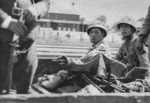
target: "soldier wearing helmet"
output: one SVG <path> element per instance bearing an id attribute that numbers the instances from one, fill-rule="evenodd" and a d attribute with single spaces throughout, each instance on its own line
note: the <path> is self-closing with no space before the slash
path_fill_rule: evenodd
<path id="1" fill-rule="evenodd" d="M 129 70 L 133 68 L 134 67 L 141 67 L 148 68 L 149 66 L 148 52 L 146 46 L 145 49 L 144 53 L 140 54 L 142 53 L 137 52 L 136 48 L 135 47 L 137 43 L 137 38 L 135 34 L 136 30 L 135 22 L 133 18 L 127 16 L 123 18 L 116 24 L 118 25 L 116 25 L 122 36 L 122 38 L 124 41 L 124 42 L 120 48 L 119 51 L 116 56 L 116 59 L 122 62 L 126 65 Z"/>
<path id="2" fill-rule="evenodd" d="M 107 54 L 107 56 L 112 56 L 110 54 L 108 45 L 105 43 L 103 39 L 107 36 L 107 31 L 106 27 L 104 23 L 100 21 L 95 21 L 88 27 L 87 32 L 88 36 L 89 35 L 90 40 L 92 44 L 92 49 L 95 48 L 99 49 L 101 51 L 105 54 Z"/>
<path id="3" fill-rule="evenodd" d="M 86 72 L 91 74 L 92 75 L 98 75 L 105 76 L 107 75 L 104 58 L 102 54 L 105 54 L 105 58 L 106 58 L 111 55 L 110 54 L 109 51 L 110 51 L 108 46 L 103 40 L 107 35 L 107 31 L 105 25 L 101 22 L 94 22 L 92 25 L 91 24 L 87 30 L 87 34 L 89 35 L 90 40 L 92 44 L 92 46 L 86 54 L 82 57 L 78 59 L 74 59 L 70 58 L 64 56 L 60 58 L 67 62 L 69 68 L 67 69 L 69 70 L 62 70 L 58 72 L 55 76 L 49 76 L 53 78 L 52 79 L 51 81 L 44 81 L 42 82 L 40 81 L 44 79 L 39 78 L 39 83 L 43 86 L 49 89 L 50 90 L 52 90 L 65 80 L 68 78 L 70 72 L 77 72 L 75 73 L 82 72 Z M 120 70 L 120 73 L 122 75 L 122 71 L 121 70 L 123 70 L 125 66 L 122 63 L 118 65 L 113 65 L 113 66 L 117 66 L 118 70 Z M 107 59 L 107 64 L 111 62 L 113 62 L 115 64 L 116 60 L 115 61 Z M 118 72 L 115 73 L 117 73 L 119 74 Z"/>

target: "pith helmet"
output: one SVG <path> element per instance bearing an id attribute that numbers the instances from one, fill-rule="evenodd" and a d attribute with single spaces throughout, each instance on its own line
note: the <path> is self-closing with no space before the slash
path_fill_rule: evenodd
<path id="1" fill-rule="evenodd" d="M 91 29 L 94 28 L 99 28 L 99 29 L 104 31 L 104 37 L 108 36 L 107 35 L 107 30 L 105 24 L 102 22 L 97 20 L 97 21 L 92 22 L 90 26 L 88 27 L 87 32 L 89 36 L 89 34 Z"/>
<path id="2" fill-rule="evenodd" d="M 128 16 L 126 16 L 122 18 L 117 24 L 117 28 L 119 29 L 121 24 L 127 24 L 131 26 L 133 29 L 135 33 L 136 29 L 136 23 L 134 19 Z"/>

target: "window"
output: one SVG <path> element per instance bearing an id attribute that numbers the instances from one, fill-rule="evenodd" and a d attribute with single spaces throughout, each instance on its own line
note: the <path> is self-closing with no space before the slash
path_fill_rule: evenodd
<path id="1" fill-rule="evenodd" d="M 66 31 L 66 27 L 63 27 L 63 31 Z"/>
<path id="2" fill-rule="evenodd" d="M 71 28 L 68 28 L 68 31 L 71 31 Z"/>
<path id="3" fill-rule="evenodd" d="M 76 28 L 74 27 L 73 26 L 72 31 L 76 31 Z"/>
<path id="4" fill-rule="evenodd" d="M 58 27 L 58 30 L 61 31 L 61 27 Z"/>

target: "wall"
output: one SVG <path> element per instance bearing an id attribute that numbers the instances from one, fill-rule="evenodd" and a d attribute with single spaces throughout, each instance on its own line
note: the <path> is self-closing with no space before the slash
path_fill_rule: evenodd
<path id="1" fill-rule="evenodd" d="M 36 94 L 28 95 L 1 95 L 0 102 L 1 103 L 150 103 L 150 94 L 146 93 L 125 93 L 121 94 L 117 93 L 119 94 L 102 94 L 98 95 L 78 94 L 60 94 L 42 95 L 34 95 Z"/>
<path id="2" fill-rule="evenodd" d="M 79 21 L 79 15 L 75 14 L 70 14 L 56 13 L 48 13 L 47 15 L 43 17 L 43 19 L 47 19 L 56 20 L 61 20 L 74 21 Z"/>

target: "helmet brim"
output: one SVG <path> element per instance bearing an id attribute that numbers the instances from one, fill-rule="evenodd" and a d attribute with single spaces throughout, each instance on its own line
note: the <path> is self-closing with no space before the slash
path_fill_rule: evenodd
<path id="1" fill-rule="evenodd" d="M 104 31 L 104 37 L 108 36 L 107 35 L 107 32 L 105 27 L 101 26 L 91 26 L 87 29 L 87 33 L 89 36 L 90 31 L 92 30 L 90 29 L 97 28 L 101 30 Z"/>
<path id="2" fill-rule="evenodd" d="M 117 25 L 118 30 L 119 29 L 121 24 L 126 24 L 132 27 L 133 28 L 133 32 L 136 32 L 136 27 L 134 25 L 124 22 L 119 22 Z"/>

